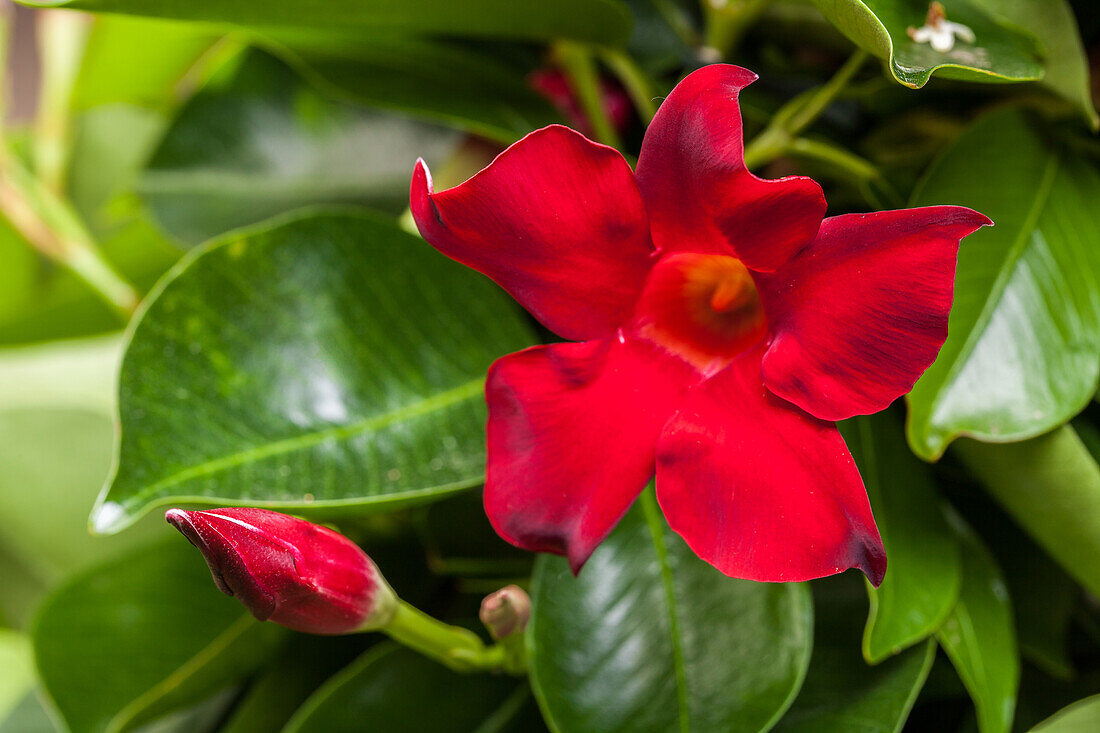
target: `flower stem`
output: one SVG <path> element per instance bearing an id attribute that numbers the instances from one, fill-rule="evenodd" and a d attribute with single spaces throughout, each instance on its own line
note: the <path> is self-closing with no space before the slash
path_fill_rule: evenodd
<path id="1" fill-rule="evenodd" d="M 657 110 L 653 89 L 648 78 L 629 55 L 620 51 L 611 49 L 601 49 L 600 57 L 625 88 L 643 122 L 647 124 L 652 120 Z"/>
<path id="2" fill-rule="evenodd" d="M 458 672 L 501 671 L 522 674 L 525 664 L 521 663 L 517 668 L 515 654 L 500 644 L 488 646 L 470 630 L 442 622 L 422 612 L 404 601 L 399 601 L 393 617 L 381 630 L 395 640 L 433 659 Z"/>
<path id="3" fill-rule="evenodd" d="M 790 146 L 796 137 L 819 117 L 822 112 L 831 104 L 865 62 L 868 56 L 862 49 L 857 49 L 827 83 L 793 99 L 777 111 L 768 126 L 745 147 L 745 165 L 750 168 L 758 167 L 789 151 Z"/>
<path id="4" fill-rule="evenodd" d="M 9 151 L 0 138 L 0 214 L 38 251 L 65 266 L 92 288 L 94 292 L 117 312 L 124 321 L 133 313 L 139 301 L 138 293 L 104 258 L 81 220 L 69 204 L 57 196 L 40 180 L 27 170 L 19 159 Z"/>
<path id="5" fill-rule="evenodd" d="M 73 94 L 82 61 L 91 19 L 86 15 L 66 10 L 47 10 L 40 11 L 37 26 L 42 75 L 37 113 L 34 122 L 33 152 L 35 171 L 45 187 L 59 196 L 63 192 L 70 147 L 70 111 Z"/>
<path id="6" fill-rule="evenodd" d="M 602 97 L 598 70 L 591 51 L 584 45 L 566 41 L 559 41 L 555 46 L 556 58 L 568 76 L 572 88 L 597 140 L 609 146 L 621 149 L 622 144 L 608 116 Z"/>

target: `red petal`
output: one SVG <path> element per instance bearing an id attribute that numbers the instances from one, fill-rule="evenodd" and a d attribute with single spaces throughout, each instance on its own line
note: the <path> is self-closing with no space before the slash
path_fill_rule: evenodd
<path id="1" fill-rule="evenodd" d="M 555 125 L 533 132 L 501 153 L 489 166 L 464 183 L 449 190 L 433 193 L 430 175 L 422 160 L 417 162 L 411 182 L 410 201 L 413 216 L 423 237 L 440 252 L 485 274 L 502 286 L 548 328 L 567 339 L 578 340 L 611 336 L 627 319 L 650 266 L 651 245 L 645 210 L 628 164 L 615 149 L 593 143 L 571 129 Z"/>
<path id="2" fill-rule="evenodd" d="M 681 401 L 686 390 L 700 378 L 687 364 L 642 342 L 609 340 L 538 346 L 501 358 L 490 368 L 486 390 L 489 409 L 487 472 L 484 503 L 491 523 L 505 540 L 526 549 L 567 555 L 575 573 L 623 515 L 654 473 L 654 448 L 658 433 Z"/>
<path id="3" fill-rule="evenodd" d="M 800 581 L 834 574 L 858 566 L 877 587 L 887 567 L 885 553 L 858 470 L 836 426 L 814 418 L 769 393 L 760 381 L 760 348 L 746 352 L 723 371 L 691 392 L 682 408 L 663 430 L 657 445 L 657 497 L 672 529 L 702 558 L 729 576 L 761 581 Z"/>
<path id="4" fill-rule="evenodd" d="M 758 78 L 751 71 L 731 65 L 709 65 L 689 75 L 666 98 L 646 132 L 635 175 L 650 217 L 653 241 L 659 250 L 735 254 L 752 270 L 773 271 L 813 239 L 827 208 L 820 186 L 809 178 L 794 177 L 765 181 L 751 174 L 744 165 L 741 117 L 737 99 L 740 90 Z"/>
<path id="5" fill-rule="evenodd" d="M 777 273 L 756 278 L 774 339 L 763 360 L 763 379 L 770 390 L 825 421 L 878 412 L 907 392 L 936 357 L 946 337 L 959 240 L 990 221 L 984 216 L 964 207 L 942 206 L 827 218 L 816 240 Z"/>

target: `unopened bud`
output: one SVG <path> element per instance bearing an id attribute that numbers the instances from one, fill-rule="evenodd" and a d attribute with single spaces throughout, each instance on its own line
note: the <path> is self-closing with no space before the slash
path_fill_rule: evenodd
<path id="1" fill-rule="evenodd" d="M 166 517 L 204 556 L 218 589 L 240 600 L 258 620 L 269 620 L 295 630 L 317 634 L 339 634 L 380 628 L 392 619 L 398 600 L 372 560 L 351 540 L 322 526 L 276 512 L 252 508 L 223 508 L 203 511 L 167 510 Z"/>
<path id="2" fill-rule="evenodd" d="M 498 640 L 524 631 L 530 616 L 531 606 L 529 597 L 525 591 L 516 585 L 509 585 L 489 595 L 482 601 L 479 616 L 493 638 Z"/>

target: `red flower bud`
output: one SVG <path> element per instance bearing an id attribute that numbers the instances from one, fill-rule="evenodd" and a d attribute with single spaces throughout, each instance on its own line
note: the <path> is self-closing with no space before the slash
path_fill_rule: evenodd
<path id="1" fill-rule="evenodd" d="M 224 508 L 202 511 L 168 510 L 165 518 L 201 551 L 220 590 L 239 599 L 258 620 L 271 620 L 294 630 L 317 634 L 338 634 L 380 628 L 392 618 L 398 600 L 373 562 L 354 542 L 327 528 L 280 513 L 254 508 Z"/>

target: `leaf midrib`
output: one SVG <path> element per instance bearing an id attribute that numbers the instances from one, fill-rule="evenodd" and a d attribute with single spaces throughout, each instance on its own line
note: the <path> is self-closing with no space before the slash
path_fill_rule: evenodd
<path id="1" fill-rule="evenodd" d="M 662 587 L 667 607 L 677 692 L 679 726 L 681 733 L 687 733 L 691 730 L 685 657 L 683 649 L 672 571 L 668 558 L 668 549 L 664 541 L 663 524 L 655 498 L 647 489 L 639 499 L 642 505 L 647 526 L 651 534 L 661 573 Z"/>
<path id="2" fill-rule="evenodd" d="M 207 477 L 249 463 L 306 449 L 331 440 L 345 440 L 359 434 L 384 428 L 403 420 L 419 417 L 463 401 L 482 393 L 485 381 L 483 377 L 463 383 L 451 389 L 422 399 L 386 413 L 369 417 L 351 424 L 335 426 L 275 441 L 197 464 L 150 484 L 130 497 L 130 502 L 140 502 L 170 487 L 198 478 Z"/>

